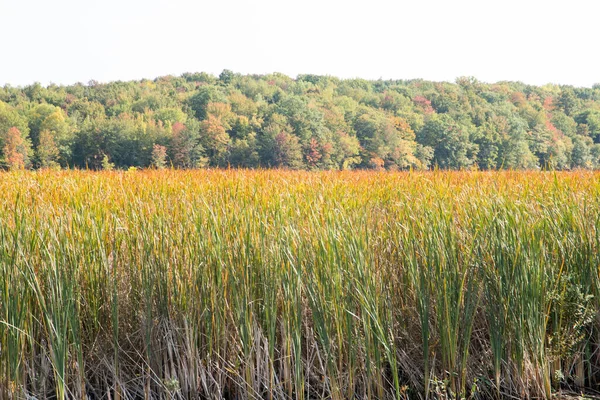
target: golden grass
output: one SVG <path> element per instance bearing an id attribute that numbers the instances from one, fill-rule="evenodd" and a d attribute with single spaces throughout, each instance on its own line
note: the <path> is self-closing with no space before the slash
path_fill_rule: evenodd
<path id="1" fill-rule="evenodd" d="M 589 172 L 320 172 L 212 170 L 190 171 L 160 171 L 122 172 L 43 171 L 0 173 L 0 399 L 35 397 L 82 398 L 85 393 L 113 399 L 132 398 L 356 398 L 550 397 L 551 392 L 567 387 L 593 388 L 599 382 L 597 357 L 598 329 L 600 174 Z"/>

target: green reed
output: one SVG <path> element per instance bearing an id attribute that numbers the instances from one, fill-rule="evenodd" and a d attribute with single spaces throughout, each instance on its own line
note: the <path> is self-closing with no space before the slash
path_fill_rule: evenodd
<path id="1" fill-rule="evenodd" d="M 549 398 L 555 391 L 592 389 L 600 380 L 595 352 L 600 340 L 599 318 L 600 175 L 592 173 L 448 172 L 405 173 L 254 171 L 162 171 L 124 172 L 39 171 L 2 173 L 0 186 L 0 398 L 82 398 L 84 393 L 114 399 L 266 398 L 270 399 L 349 398 Z"/>

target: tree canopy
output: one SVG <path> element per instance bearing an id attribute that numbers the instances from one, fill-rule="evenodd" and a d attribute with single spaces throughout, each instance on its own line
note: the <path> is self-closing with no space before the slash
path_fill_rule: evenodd
<path id="1" fill-rule="evenodd" d="M 0 166 L 6 168 L 90 168 L 169 167 L 180 168 L 221 167 L 312 169 L 424 169 L 436 167 L 443 169 L 543 169 L 600 168 L 600 86 L 581 88 L 554 85 L 532 86 L 517 82 L 482 83 L 471 77 L 459 77 L 455 83 L 414 80 L 387 80 L 339 79 L 331 76 L 301 75 L 294 79 L 282 74 L 244 75 L 225 70 L 217 77 L 204 73 L 186 73 L 179 77 L 165 76 L 153 80 L 101 83 L 93 81 L 66 86 L 33 84 L 25 87 L 0 86 Z"/>

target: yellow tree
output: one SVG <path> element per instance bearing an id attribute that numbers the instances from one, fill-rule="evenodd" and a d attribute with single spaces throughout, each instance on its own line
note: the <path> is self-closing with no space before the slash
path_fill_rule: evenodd
<path id="1" fill-rule="evenodd" d="M 204 144 L 213 165 L 218 165 L 223 162 L 230 140 L 230 138 L 223 123 L 220 118 L 216 117 L 209 113 L 207 118 L 201 122 L 200 130 Z"/>
<path id="2" fill-rule="evenodd" d="M 60 153 L 52 134 L 49 130 L 45 129 L 40 132 L 39 137 L 39 142 L 37 150 L 38 159 L 39 163 L 42 168 L 54 167 L 58 165 L 57 161 Z"/>

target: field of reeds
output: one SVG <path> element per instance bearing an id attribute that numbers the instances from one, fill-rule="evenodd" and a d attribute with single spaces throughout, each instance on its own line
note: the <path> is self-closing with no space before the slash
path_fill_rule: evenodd
<path id="1" fill-rule="evenodd" d="M 60 172 L 52 171 L 0 173 L 0 399 L 125 399 L 289 399 L 548 398 L 559 392 L 592 393 L 600 382 L 600 174 L 589 172 L 430 172 L 416 173 L 245 171 L 215 171 Z"/>

